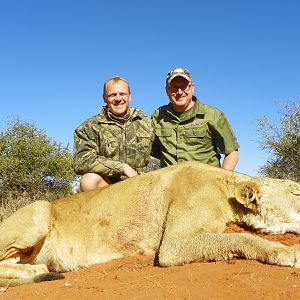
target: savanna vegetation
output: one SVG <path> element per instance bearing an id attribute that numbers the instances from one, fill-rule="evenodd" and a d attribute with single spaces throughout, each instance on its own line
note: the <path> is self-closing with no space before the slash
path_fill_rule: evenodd
<path id="1" fill-rule="evenodd" d="M 269 158 L 265 164 L 261 167 L 260 172 L 262 175 L 270 177 L 294 180 L 300 182 L 300 97 L 298 99 L 292 102 L 280 104 L 279 115 L 279 122 L 272 123 L 267 116 L 259 120 L 259 126 L 258 131 L 261 138 L 259 142 L 262 149 L 267 150 L 269 154 Z"/>
<path id="2" fill-rule="evenodd" d="M 23 121 L 16 117 L 11 117 L 7 124 L 7 128 L 0 133 L 0 221 L 22 206 L 39 199 L 50 201 L 72 193 L 72 185 L 76 177 L 73 171 L 72 162 L 72 155 L 68 148 L 51 139 L 46 135 L 45 131 L 39 128 L 33 123 Z"/>

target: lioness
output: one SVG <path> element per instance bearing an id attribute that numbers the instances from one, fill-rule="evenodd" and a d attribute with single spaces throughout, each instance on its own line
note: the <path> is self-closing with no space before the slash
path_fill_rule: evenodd
<path id="1" fill-rule="evenodd" d="M 254 177 L 228 171 L 192 161 L 175 165 L 132 178 L 102 189 L 81 193 L 52 202 L 38 201 L 19 210 L 0 225 L 0 285 L 16 285 L 24 283 L 60 278 L 59 274 L 50 272 L 62 272 L 74 270 L 94 264 L 106 262 L 113 259 L 142 254 L 156 254 L 156 259 L 159 265 L 164 266 L 178 265 L 198 261 L 212 261 L 238 258 L 255 259 L 264 263 L 282 266 L 300 267 L 300 248 L 296 246 L 289 247 L 280 243 L 268 241 L 249 234 L 223 233 L 228 222 L 243 223 L 257 230 L 269 233 L 282 233 L 289 232 L 300 233 L 300 184 L 293 181 Z"/>

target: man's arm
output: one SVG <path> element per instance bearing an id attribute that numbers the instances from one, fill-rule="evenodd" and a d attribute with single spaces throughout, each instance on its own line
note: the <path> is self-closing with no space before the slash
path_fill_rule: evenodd
<path id="1" fill-rule="evenodd" d="M 95 133 L 88 127 L 81 126 L 75 130 L 74 135 L 74 170 L 76 174 L 81 175 L 89 172 L 98 174 L 108 176 L 120 175 L 124 173 L 124 164 L 121 162 L 110 159 L 110 158 L 99 155 L 99 146 L 97 140 L 97 134 Z"/>
<path id="2" fill-rule="evenodd" d="M 239 153 L 238 151 L 234 151 L 226 155 L 225 156 L 222 164 L 222 168 L 225 169 L 229 170 L 234 171 L 235 168 L 238 162 L 239 158 Z"/>

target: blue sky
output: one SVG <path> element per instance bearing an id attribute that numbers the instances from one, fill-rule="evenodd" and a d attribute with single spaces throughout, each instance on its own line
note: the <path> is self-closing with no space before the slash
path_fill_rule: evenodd
<path id="1" fill-rule="evenodd" d="M 108 78 L 118 75 L 128 79 L 132 92 L 132 105 L 144 110 L 149 116 L 154 109 L 168 102 L 164 88 L 166 72 L 175 67 L 184 67 L 191 72 L 195 85 L 195 94 L 202 102 L 219 108 L 227 115 L 240 144 L 240 162 L 235 170 L 255 176 L 259 167 L 265 164 L 268 154 L 260 150 L 258 145 L 257 120 L 266 115 L 276 122 L 279 108 L 274 101 L 286 102 L 295 100 L 300 94 L 300 17 L 300 0 L 214 0 L 170 1 L 158 0 L 146 1 L 130 0 L 126 1 L 66 0 L 0 0 L 0 98 L 1 102 L 0 119 L 0 129 L 4 130 L 9 115 L 17 115 L 24 121 L 32 121 L 39 127 L 44 129 L 51 138 L 73 148 L 73 130 L 87 118 L 98 113 L 103 101 L 101 96 L 103 83 Z"/>

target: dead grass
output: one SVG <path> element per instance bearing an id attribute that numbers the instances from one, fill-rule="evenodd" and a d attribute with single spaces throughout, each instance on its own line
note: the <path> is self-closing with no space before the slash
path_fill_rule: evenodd
<path id="1" fill-rule="evenodd" d="M 58 192 L 53 191 L 48 193 L 41 193 L 34 195 L 29 195 L 29 194 L 25 192 L 21 193 L 17 191 L 18 192 L 13 192 L 13 191 L 5 193 L 1 191 L 0 196 L 0 224 L 2 223 L 4 219 L 5 219 L 11 215 L 19 209 L 29 204 L 38 200 L 52 201 L 63 197 L 67 195 L 65 195 L 58 191 Z M 73 192 L 76 193 L 76 191 Z"/>
<path id="2" fill-rule="evenodd" d="M 35 201 L 37 199 L 31 198 L 26 194 L 16 195 L 15 195 L 11 193 L 7 193 L 1 200 L 0 198 L 0 224 L 5 219 L 11 215 L 16 211 L 22 207 L 31 203 Z"/>

